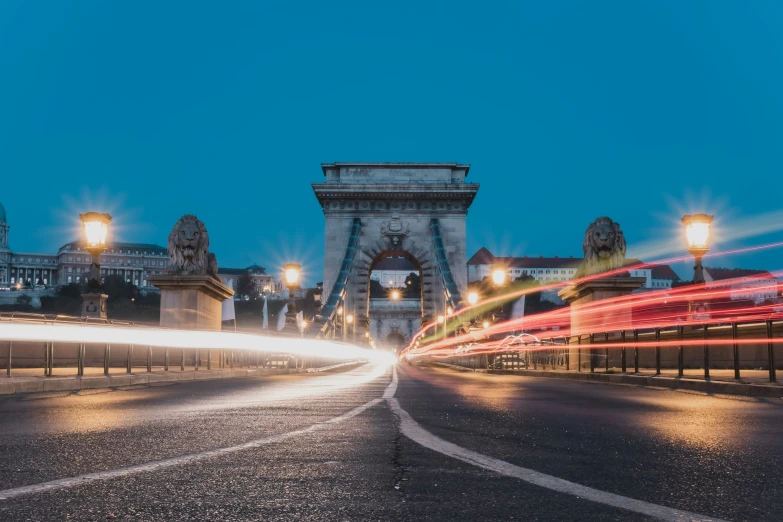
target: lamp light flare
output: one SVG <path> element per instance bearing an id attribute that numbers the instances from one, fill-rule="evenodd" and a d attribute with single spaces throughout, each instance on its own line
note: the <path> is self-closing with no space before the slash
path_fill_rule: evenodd
<path id="1" fill-rule="evenodd" d="M 446 311 L 446 315 L 451 316 L 449 315 L 453 315 L 454 312 L 452 308 L 451 307 L 447 307 Z"/>
<path id="2" fill-rule="evenodd" d="M 495 286 L 503 286 L 505 282 L 506 278 L 506 272 L 504 268 L 500 267 L 493 267 L 491 271 L 492 281 Z"/>
<path id="3" fill-rule="evenodd" d="M 283 267 L 285 280 L 287 286 L 292 287 L 298 285 L 300 275 L 301 267 L 299 264 L 293 263 L 288 263 Z"/>
<path id="4" fill-rule="evenodd" d="M 686 232 L 686 236 L 689 249 L 706 250 L 709 248 L 709 239 L 710 227 L 714 217 L 706 214 L 693 214 L 682 217 L 682 222 L 685 226 Z"/>
<path id="5" fill-rule="evenodd" d="M 441 315 L 439 315 L 437 319 L 439 324 L 443 324 L 445 320 L 445 317 Z"/>
<path id="6" fill-rule="evenodd" d="M 479 296 L 477 292 L 473 291 L 472 291 L 468 293 L 468 303 L 472 306 L 476 305 L 477 304 L 479 300 Z"/>
<path id="7" fill-rule="evenodd" d="M 354 317 L 352 314 L 348 314 L 346 317 L 346 322 L 349 324 L 353 323 Z"/>
<path id="8" fill-rule="evenodd" d="M 112 219 L 110 215 L 106 213 L 88 212 L 80 215 L 80 219 L 83 224 L 88 247 L 105 247 L 108 235 L 108 226 Z"/>
<path id="9" fill-rule="evenodd" d="M 400 297 L 400 292 L 397 290 L 393 290 L 391 293 L 391 299 L 394 300 L 398 300 Z"/>

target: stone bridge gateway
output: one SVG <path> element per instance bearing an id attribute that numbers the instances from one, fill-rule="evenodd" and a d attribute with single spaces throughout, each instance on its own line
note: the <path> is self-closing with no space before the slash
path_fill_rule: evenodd
<path id="1" fill-rule="evenodd" d="M 419 269 L 421 280 L 421 314 L 412 331 L 445 311 L 446 306 L 460 308 L 467 286 L 466 249 L 466 218 L 468 210 L 479 188 L 478 184 L 465 183 L 470 165 L 452 163 L 334 163 L 321 165 L 326 181 L 311 185 L 325 215 L 324 302 L 321 312 L 325 330 L 335 323 L 337 307 L 343 302 L 348 311 L 356 316 L 358 324 L 370 329 L 372 320 L 369 297 L 370 275 L 375 264 L 385 257 L 405 257 Z M 400 335 L 409 341 L 411 328 L 404 326 L 388 334 Z"/>

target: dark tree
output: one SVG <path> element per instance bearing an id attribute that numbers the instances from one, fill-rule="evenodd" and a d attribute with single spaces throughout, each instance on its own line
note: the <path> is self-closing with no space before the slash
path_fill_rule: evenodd
<path id="1" fill-rule="evenodd" d="M 81 297 L 82 292 L 80 286 L 75 283 L 70 283 L 60 287 L 57 293 L 59 297 L 75 298 L 77 299 Z"/>
<path id="2" fill-rule="evenodd" d="M 388 293 L 387 289 L 383 287 L 379 281 L 372 279 L 370 281 L 370 298 L 386 298 Z"/>
<path id="3" fill-rule="evenodd" d="M 255 286 L 253 282 L 252 278 L 249 272 L 245 271 L 239 276 L 237 283 L 237 288 L 236 293 L 240 298 L 244 296 L 250 297 L 255 294 Z"/>
<path id="4" fill-rule="evenodd" d="M 403 290 L 402 294 L 404 298 L 421 299 L 421 284 L 420 277 L 417 273 L 411 272 L 408 276 L 405 281 L 405 287 Z"/>
<path id="5" fill-rule="evenodd" d="M 32 299 L 29 295 L 23 294 L 17 297 L 15 302 L 16 306 L 20 307 L 21 308 L 30 308 L 32 304 Z"/>
<path id="6" fill-rule="evenodd" d="M 105 277 L 102 287 L 102 291 L 109 296 L 109 301 L 124 300 L 128 300 L 133 299 L 139 295 L 138 288 L 130 282 L 126 282 L 121 276 L 115 275 L 110 275 Z"/>

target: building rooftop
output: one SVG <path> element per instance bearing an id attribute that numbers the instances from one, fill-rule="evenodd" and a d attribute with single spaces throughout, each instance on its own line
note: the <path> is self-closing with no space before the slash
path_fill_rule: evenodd
<path id="1" fill-rule="evenodd" d="M 536 257 L 530 257 L 526 256 L 520 257 L 511 256 L 501 257 L 493 255 L 488 249 L 482 246 L 470 259 L 467 264 L 472 266 L 498 263 L 508 268 L 576 268 L 582 262 L 582 258 L 568 257 L 546 257 L 542 256 Z"/>
<path id="2" fill-rule="evenodd" d="M 464 169 L 466 177 L 471 166 L 468 164 L 459 164 L 455 162 L 423 162 L 419 163 L 413 162 L 336 162 L 320 164 L 325 176 L 328 169 L 343 168 L 373 168 L 396 169 L 412 168 L 413 169 L 442 169 L 446 168 L 459 169 Z"/>
<path id="3" fill-rule="evenodd" d="M 115 249 L 146 250 L 163 251 L 167 252 L 167 248 L 156 244 L 123 242 L 107 242 L 106 246 L 107 250 Z M 82 240 L 78 240 L 67 243 L 61 247 L 60 246 L 59 252 L 68 251 L 79 249 L 84 249 L 86 243 Z"/>
<path id="4" fill-rule="evenodd" d="M 218 274 L 229 275 L 241 275 L 247 272 L 252 275 L 267 275 L 265 268 L 259 265 L 255 264 L 245 268 L 228 268 L 218 267 Z"/>
<path id="5" fill-rule="evenodd" d="M 715 281 L 740 278 L 767 279 L 777 279 L 769 271 L 760 269 L 718 268 L 704 267 L 705 274 L 705 278 L 708 281 Z"/>
<path id="6" fill-rule="evenodd" d="M 679 281 L 680 278 L 669 265 L 655 265 L 650 267 L 651 269 L 651 275 L 652 279 L 663 279 L 675 281 Z"/>

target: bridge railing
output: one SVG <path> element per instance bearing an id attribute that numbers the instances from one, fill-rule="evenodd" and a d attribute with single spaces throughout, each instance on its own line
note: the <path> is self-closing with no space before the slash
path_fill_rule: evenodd
<path id="1" fill-rule="evenodd" d="M 645 370 L 661 376 L 663 369 L 676 369 L 679 377 L 685 376 L 685 370 L 699 369 L 706 379 L 710 379 L 710 370 L 733 370 L 734 379 L 741 379 L 742 370 L 765 370 L 769 382 L 777 382 L 777 370 L 783 369 L 783 358 L 780 354 L 783 341 L 783 320 L 759 321 L 696 325 L 684 325 L 674 324 L 667 327 L 585 333 L 538 340 L 528 335 L 510 336 L 505 340 L 490 339 L 455 348 L 455 353 L 451 355 L 441 352 L 431 356 L 423 355 L 422 359 L 442 362 L 474 369 L 545 369 L 583 372 L 638 373 Z"/>
<path id="2" fill-rule="evenodd" d="M 41 369 L 44 376 L 51 377 L 58 368 L 57 376 L 71 375 L 84 376 L 86 369 L 94 368 L 102 369 L 102 374 L 165 371 L 247 369 L 301 370 L 328 367 L 346 361 L 326 355 L 305 357 L 289 353 L 283 350 L 247 350 L 216 347 L 208 348 L 179 348 L 131 343 L 55 342 L 4 339 L 0 335 L 0 371 L 4 370 L 7 377 L 18 375 L 31 375 L 30 370 Z M 46 329 L 46 325 L 95 326 L 110 328 L 135 328 L 165 332 L 172 332 L 163 328 L 129 322 L 95 319 L 87 319 L 71 316 L 8 312 L 0 314 L 0 323 L 34 324 Z M 264 330 L 264 338 L 299 338 L 300 335 L 283 332 L 273 332 Z M 257 334 L 259 332 L 236 332 Z"/>

